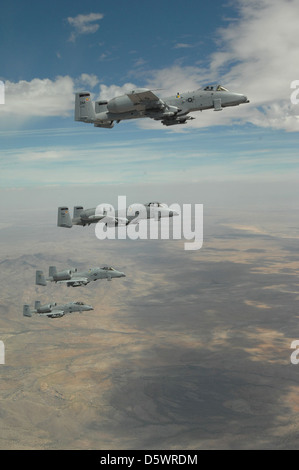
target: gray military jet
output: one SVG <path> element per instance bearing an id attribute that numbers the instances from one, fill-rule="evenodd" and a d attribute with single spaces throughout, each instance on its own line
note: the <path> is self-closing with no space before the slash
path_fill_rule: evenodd
<path id="1" fill-rule="evenodd" d="M 76 287 L 86 285 L 92 281 L 95 281 L 99 279 L 106 279 L 110 282 L 114 278 L 126 277 L 123 272 L 118 271 L 112 267 L 102 267 L 92 268 L 86 271 L 78 272 L 76 268 L 62 271 L 58 273 L 55 266 L 49 266 L 49 277 L 45 278 L 43 271 L 39 270 L 36 271 L 36 285 L 46 286 L 48 281 L 52 282 L 65 284 L 69 287 Z"/>
<path id="2" fill-rule="evenodd" d="M 79 225 L 84 226 L 99 222 L 103 222 L 108 226 L 127 225 L 130 223 L 137 223 L 142 219 L 148 219 L 153 218 L 158 221 L 162 217 L 172 217 L 179 214 L 177 212 L 168 208 L 166 204 L 155 202 L 150 202 L 143 205 L 144 213 L 135 210 L 138 204 L 129 206 L 127 210 L 127 216 L 125 217 L 118 214 L 118 211 L 112 212 L 110 211 L 110 207 L 102 207 L 99 211 L 95 208 L 85 209 L 81 206 L 75 206 L 73 212 L 73 218 L 71 218 L 68 207 L 63 206 L 58 208 L 58 214 L 57 225 L 60 227 L 70 228 L 74 225 Z"/>
<path id="3" fill-rule="evenodd" d="M 35 314 L 42 316 L 46 316 L 50 318 L 58 318 L 63 316 L 66 314 L 76 312 L 90 311 L 93 310 L 93 307 L 89 305 L 82 302 L 73 302 L 65 304 L 59 305 L 56 303 L 51 304 L 41 305 L 40 301 L 35 301 L 35 306 L 33 310 L 27 304 L 23 306 L 23 315 L 27 317 L 31 317 Z"/>
<path id="4" fill-rule="evenodd" d="M 237 106 L 243 103 L 250 103 L 245 95 L 238 93 L 234 93 L 229 91 L 221 85 L 215 86 L 207 86 L 191 92 L 178 93 L 174 96 L 164 98 L 160 98 L 151 90 L 144 88 L 133 90 L 129 93 L 113 98 L 108 101 L 100 100 L 93 103 L 89 92 L 77 92 L 75 95 L 75 121 L 80 121 L 88 123 L 93 123 L 95 127 L 111 128 L 114 127 L 114 122 L 118 123 L 123 120 L 149 117 L 157 121 L 161 121 L 163 125 L 169 126 L 179 124 L 184 124 L 189 120 L 195 118 L 187 115 L 191 112 L 212 109 L 219 111 L 226 107 Z"/>

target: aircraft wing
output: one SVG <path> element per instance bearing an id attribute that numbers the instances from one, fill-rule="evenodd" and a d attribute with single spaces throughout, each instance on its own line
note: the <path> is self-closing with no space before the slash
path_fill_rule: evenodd
<path id="1" fill-rule="evenodd" d="M 56 317 L 54 316 L 60 317 L 64 315 L 66 313 L 62 310 L 53 310 L 52 312 L 42 313 L 39 314 L 39 316 L 41 316 Z"/>
<path id="2" fill-rule="evenodd" d="M 105 220 L 104 222 L 109 226 L 121 225 L 125 225 L 130 221 L 126 218 L 120 217 L 116 217 L 108 216 L 109 215 L 105 216 Z"/>
<path id="3" fill-rule="evenodd" d="M 82 277 L 80 278 L 75 278 L 68 280 L 62 280 L 56 282 L 59 284 L 61 283 L 69 285 L 80 283 L 88 284 L 87 283 L 89 282 L 87 278 L 88 277 Z"/>
<path id="4" fill-rule="evenodd" d="M 170 105 L 165 102 L 156 95 L 150 90 L 144 89 L 137 89 L 127 94 L 128 98 L 132 101 L 137 110 L 145 110 L 145 116 L 152 118 L 156 120 L 161 120 L 163 124 L 167 125 L 180 124 L 184 123 L 189 118 L 184 116 L 179 118 L 177 115 L 181 110 L 176 106 Z"/>
<path id="5" fill-rule="evenodd" d="M 160 98 L 154 94 L 151 90 L 144 90 L 140 91 L 136 90 L 127 95 L 135 105 L 142 104 L 147 104 L 151 102 L 155 102 L 160 101 Z"/>
<path id="6" fill-rule="evenodd" d="M 87 219 L 83 219 L 85 220 L 93 222 L 102 220 L 105 216 L 106 215 L 100 214 L 90 215 Z"/>

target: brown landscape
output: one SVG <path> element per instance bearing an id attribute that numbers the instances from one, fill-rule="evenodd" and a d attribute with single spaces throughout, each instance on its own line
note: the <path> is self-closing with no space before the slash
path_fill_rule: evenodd
<path id="1" fill-rule="evenodd" d="M 293 218 L 283 213 L 265 219 L 264 213 L 248 214 L 240 213 L 238 217 L 225 219 L 216 211 L 205 214 L 203 248 L 197 251 L 184 251 L 182 241 L 97 240 L 92 227 L 67 229 L 59 229 L 44 216 L 40 222 L 30 223 L 26 217 L 16 223 L 9 221 L 1 225 L 0 257 L 0 339 L 5 343 L 5 365 L 0 365 L 0 449 L 281 449 L 298 448 L 299 366 L 290 363 L 291 341 L 299 338 L 298 316 L 299 282 L 298 232 Z M 60 269 L 75 267 L 81 269 L 108 264 L 126 272 L 126 278 L 108 281 L 98 281 L 81 288 L 68 288 L 61 285 L 35 286 L 35 269 L 47 271 L 50 264 Z M 22 316 L 23 303 L 34 305 L 35 300 L 50 302 L 86 301 L 95 307 L 92 312 L 76 313 L 55 319 Z"/>

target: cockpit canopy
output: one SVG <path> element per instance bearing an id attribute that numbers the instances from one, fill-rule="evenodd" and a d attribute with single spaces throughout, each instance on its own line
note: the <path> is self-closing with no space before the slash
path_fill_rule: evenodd
<path id="1" fill-rule="evenodd" d="M 148 202 L 150 203 L 146 203 L 145 206 L 146 207 L 154 206 L 155 207 L 164 207 L 165 209 L 166 205 L 165 204 L 158 202 Z"/>
<path id="2" fill-rule="evenodd" d="M 223 91 L 227 92 L 229 90 L 224 87 L 220 85 L 215 86 L 211 85 L 213 86 L 207 86 L 203 89 L 206 91 Z"/>
<path id="3" fill-rule="evenodd" d="M 74 303 L 77 305 L 84 305 L 84 302 L 80 302 L 78 301 Z"/>
<path id="4" fill-rule="evenodd" d="M 101 269 L 109 271 L 115 271 L 115 269 L 111 267 L 110 267 L 105 266 L 101 268 Z"/>

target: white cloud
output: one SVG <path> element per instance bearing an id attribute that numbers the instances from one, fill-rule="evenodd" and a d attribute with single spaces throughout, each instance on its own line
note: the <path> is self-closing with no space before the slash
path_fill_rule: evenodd
<path id="1" fill-rule="evenodd" d="M 217 38 L 218 50 L 210 56 L 208 66 L 202 68 L 195 66 L 184 67 L 177 65 L 159 70 L 147 71 L 146 80 L 144 85 L 152 89 L 161 89 L 158 93 L 161 98 L 177 92 L 194 90 L 209 82 L 220 82 L 232 91 L 246 94 L 251 103 L 235 108 L 229 108 L 220 113 L 215 113 L 208 111 L 201 113 L 194 113 L 195 120 L 187 124 L 185 128 L 193 128 L 204 127 L 211 125 L 228 125 L 233 122 L 244 123 L 249 122 L 257 126 L 292 131 L 299 131 L 299 104 L 292 104 L 290 98 L 293 91 L 290 87 L 292 81 L 299 79 L 298 64 L 299 51 L 298 30 L 298 22 L 299 0 L 240 0 L 236 2 L 238 17 L 228 21 L 227 26 L 217 31 Z M 160 128 L 160 124 L 147 120 L 143 120 L 137 123 L 144 128 Z M 101 86 L 109 96 L 111 91 L 116 90 L 115 85 L 108 87 Z M 182 128 L 174 127 L 170 132 L 181 132 Z M 126 83 L 119 91 L 128 89 Z"/>
<path id="2" fill-rule="evenodd" d="M 150 78 L 147 79 L 147 86 L 153 89 L 161 89 L 160 96 L 168 96 L 171 94 L 176 94 L 177 92 L 190 91 L 197 89 L 211 79 L 209 71 L 195 66 L 189 66 L 185 67 L 177 65 L 167 68 L 153 71 Z"/>
<path id="3" fill-rule="evenodd" d="M 100 93 L 98 99 L 107 100 L 109 100 L 117 96 L 122 95 L 128 93 L 137 88 L 139 88 L 137 86 L 131 83 L 127 83 L 122 86 L 113 85 L 109 86 L 104 85 L 104 84 L 100 85 Z"/>
<path id="4" fill-rule="evenodd" d="M 140 59 L 136 59 L 134 62 L 133 66 L 135 67 L 139 67 L 144 66 L 147 62 L 142 58 L 138 58 Z"/>
<path id="5" fill-rule="evenodd" d="M 75 17 L 68 17 L 67 20 L 70 25 L 75 29 L 71 34 L 69 40 L 74 42 L 77 36 L 84 34 L 92 34 L 96 32 L 99 28 L 98 20 L 102 19 L 104 15 L 100 13 L 90 13 L 86 15 L 79 14 Z"/>
<path id="6" fill-rule="evenodd" d="M 32 117 L 64 116 L 69 116 L 70 110 L 73 110 L 74 104 L 74 82 L 72 78 L 68 76 L 58 76 L 55 80 L 35 78 L 29 82 L 24 80 L 15 83 L 8 81 L 5 82 L 5 94 L 6 98 L 5 105 L 1 107 L 1 118 L 7 119 L 9 117 L 16 118 L 20 120 L 25 120 Z"/>
<path id="7" fill-rule="evenodd" d="M 144 86 L 156 91 L 159 96 L 162 97 L 177 93 L 179 91 L 193 90 L 199 88 L 203 80 L 207 80 L 208 72 L 195 67 L 183 67 L 175 65 L 175 66 L 146 73 L 147 78 L 145 81 Z M 121 86 L 113 84 L 108 86 L 104 84 L 100 84 L 100 90 L 99 99 L 104 99 L 108 100 L 120 95 L 130 92 L 135 89 L 140 87 L 140 85 L 133 84 L 132 82 L 128 82 Z"/>
<path id="8" fill-rule="evenodd" d="M 97 85 L 99 81 L 98 77 L 94 74 L 90 74 L 82 73 L 79 79 L 80 82 L 87 85 L 92 88 L 96 86 Z"/>
<path id="9" fill-rule="evenodd" d="M 290 102 L 290 85 L 292 81 L 299 78 L 297 64 L 299 53 L 298 30 L 298 20 L 299 0 L 293 0 L 283 1 L 279 0 L 238 0 L 239 17 L 238 21 L 231 21 L 226 28 L 219 30 L 219 34 L 223 49 L 211 55 L 211 72 L 220 74 L 222 70 L 230 63 L 230 70 L 224 74 L 225 82 L 229 84 L 231 88 L 242 90 L 250 99 L 252 105 L 248 106 L 248 120 L 256 125 L 284 129 L 290 131 L 299 130 L 298 124 L 299 108 Z"/>
<path id="10" fill-rule="evenodd" d="M 174 48 L 177 49 L 191 48 L 194 47 L 194 46 L 187 43 L 179 43 L 175 44 Z"/>

